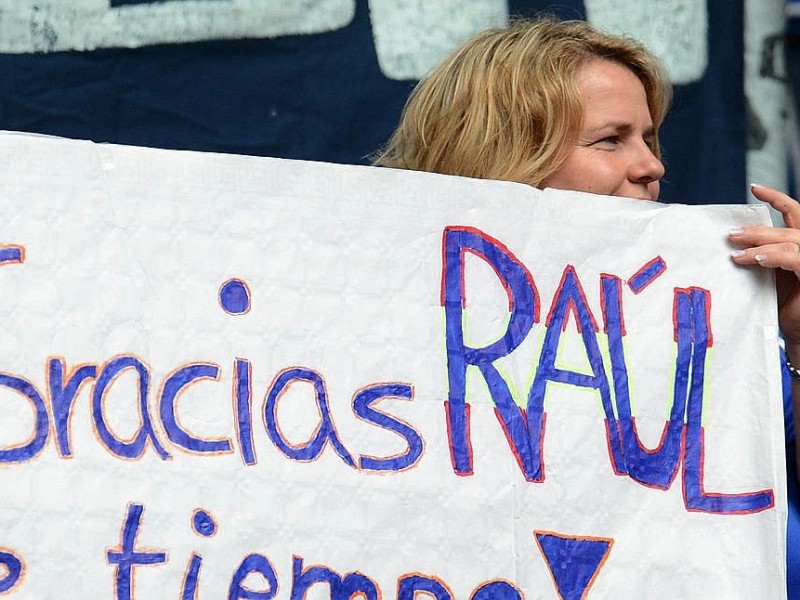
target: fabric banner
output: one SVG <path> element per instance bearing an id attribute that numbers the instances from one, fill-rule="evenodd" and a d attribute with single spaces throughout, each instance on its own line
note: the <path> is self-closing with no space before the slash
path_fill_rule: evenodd
<path id="1" fill-rule="evenodd" d="M 785 592 L 785 466 L 774 293 L 770 272 L 734 266 L 725 234 L 733 227 L 769 222 L 764 207 L 665 205 L 486 181 L 368 167 L 137 148 L 8 133 L 1 135 L 0 316 L 0 590 L 18 598 L 369 598 L 781 598 Z"/>
<path id="2" fill-rule="evenodd" d="M 545 10 L 565 18 L 584 19 L 603 29 L 641 39 L 664 61 L 676 88 L 675 102 L 662 134 L 666 172 L 661 194 L 666 202 L 701 203 L 741 203 L 745 201 L 746 112 L 743 88 L 743 4 L 721 0 L 662 0 L 656 3 L 633 0 L 440 0 L 436 2 L 401 2 L 397 0 L 319 0 L 296 2 L 277 0 L 0 0 L 0 128 L 122 144 L 362 164 L 389 138 L 412 86 L 461 42 L 484 28 Z"/>

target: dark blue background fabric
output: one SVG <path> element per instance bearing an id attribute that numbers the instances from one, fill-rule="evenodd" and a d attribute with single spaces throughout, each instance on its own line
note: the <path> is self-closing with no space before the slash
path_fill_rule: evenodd
<path id="1" fill-rule="evenodd" d="M 697 204 L 746 202 L 746 113 L 744 87 L 743 2 L 709 0 L 707 4 L 709 28 L 708 67 L 701 81 L 676 88 L 674 102 L 663 129 L 662 137 L 667 174 L 662 183 L 662 196 L 667 201 Z"/>
<path id="2" fill-rule="evenodd" d="M 357 0 L 355 16 L 349 25 L 328 33 L 286 36 L 273 39 L 216 41 L 119 49 L 39 54 L 0 54 L 0 128 L 126 144 L 361 164 L 390 136 L 414 81 L 394 81 L 384 76 L 378 66 L 367 0 Z M 661 190 L 664 201 L 694 203 L 736 203 L 745 201 L 745 116 L 743 85 L 742 3 L 709 0 L 709 66 L 701 81 L 677 88 L 674 105 L 663 132 L 666 177 Z M 510 14 L 528 16 L 543 8 L 567 18 L 585 18 L 583 0 L 565 0 L 554 5 L 540 1 L 510 0 Z M 113 0 L 111 6 L 153 3 L 146 0 Z"/>
<path id="3" fill-rule="evenodd" d="M 800 490 L 798 485 L 795 455 L 795 447 L 796 441 L 792 441 L 787 448 L 787 472 L 788 494 L 787 541 L 787 578 L 788 600 L 800 600 Z"/>
<path id="4" fill-rule="evenodd" d="M 788 513 L 787 518 L 787 578 L 788 600 L 800 600 L 800 490 L 797 477 L 796 446 L 797 441 L 795 435 L 793 419 L 792 387 L 790 374 L 786 366 L 786 353 L 781 349 L 780 358 L 782 366 L 782 379 L 785 435 L 787 442 L 786 448 Z"/>

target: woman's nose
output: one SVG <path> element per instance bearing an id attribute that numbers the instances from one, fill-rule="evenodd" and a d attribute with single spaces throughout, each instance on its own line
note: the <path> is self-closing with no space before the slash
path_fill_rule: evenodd
<path id="1" fill-rule="evenodd" d="M 665 169 L 661 161 L 655 155 L 649 145 L 643 143 L 641 147 L 637 149 L 637 154 L 630 167 L 630 180 L 634 182 L 646 184 L 651 182 L 660 180 L 665 175 Z"/>

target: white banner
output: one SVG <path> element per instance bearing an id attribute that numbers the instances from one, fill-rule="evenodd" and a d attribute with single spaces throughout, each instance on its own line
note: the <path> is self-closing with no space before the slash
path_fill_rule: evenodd
<path id="1" fill-rule="evenodd" d="M 779 598 L 785 596 L 785 473 L 776 322 L 771 273 L 732 264 L 726 234 L 732 227 L 769 222 L 764 208 L 668 206 L 502 183 L 371 168 L 124 147 L 5 133 L 0 136 L 0 291 L 0 590 L 18 598 L 363 598 L 444 599 L 581 598 Z"/>

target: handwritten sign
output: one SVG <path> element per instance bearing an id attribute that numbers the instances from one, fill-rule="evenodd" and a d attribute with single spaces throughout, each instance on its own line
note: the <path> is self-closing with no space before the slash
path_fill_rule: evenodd
<path id="1" fill-rule="evenodd" d="M 776 598 L 785 595 L 785 489 L 777 340 L 771 274 L 732 265 L 725 235 L 731 227 L 768 222 L 761 208 L 668 206 L 502 183 L 382 169 L 124 147 L 5 133 L 0 138 L 3 218 L 0 222 L 0 592 L 19 598 L 436 598 Z"/>

